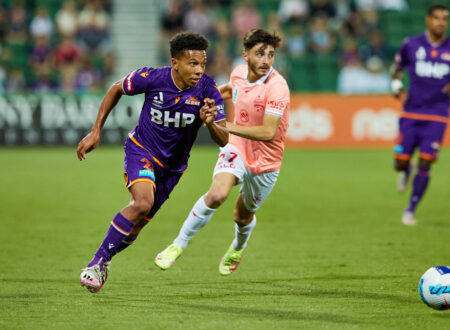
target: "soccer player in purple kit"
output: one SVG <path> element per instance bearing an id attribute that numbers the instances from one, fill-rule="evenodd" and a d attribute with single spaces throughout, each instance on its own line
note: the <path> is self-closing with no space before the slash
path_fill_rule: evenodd
<path id="1" fill-rule="evenodd" d="M 449 114 L 450 80 L 450 38 L 446 36 L 446 32 L 448 24 L 449 10 L 447 6 L 440 4 L 436 4 L 429 7 L 426 18 L 427 30 L 423 34 L 405 39 L 396 57 L 392 72 L 392 89 L 396 97 L 404 101 L 404 107 L 399 120 L 399 135 L 395 150 L 395 167 L 399 174 L 397 185 L 399 191 L 405 191 L 413 168 L 411 157 L 415 149 L 419 147 L 419 157 L 417 173 L 414 178 L 410 201 L 402 216 L 402 224 L 411 226 L 416 225 L 415 211 L 427 188 L 429 182 L 431 164 L 437 160 L 437 155 L 443 139 L 447 124 Z M 406 68 L 410 76 L 410 87 L 406 96 L 401 79 L 401 70 Z"/>
<path id="2" fill-rule="evenodd" d="M 80 276 L 81 284 L 94 294 L 100 290 L 108 277 L 111 257 L 132 244 L 141 230 L 152 218 L 166 200 L 186 169 L 190 151 L 199 129 L 204 123 L 208 129 L 211 137 L 220 147 L 226 145 L 228 138 L 227 131 L 219 128 L 225 125 L 225 118 L 223 100 L 214 80 L 204 74 L 206 62 L 207 39 L 202 35 L 191 32 L 182 32 L 170 39 L 171 66 L 159 68 L 143 68 L 133 71 L 124 78 L 113 84 L 106 94 L 100 106 L 97 118 L 90 133 L 82 139 L 77 148 L 77 155 L 80 160 L 85 159 L 86 153 L 92 151 L 99 143 L 101 130 L 109 114 L 123 94 L 130 95 L 145 93 L 145 98 L 138 124 L 129 134 L 124 147 L 125 155 L 124 164 L 126 185 L 130 193 L 130 203 L 115 215 L 103 241 L 93 258 L 83 270 Z"/>

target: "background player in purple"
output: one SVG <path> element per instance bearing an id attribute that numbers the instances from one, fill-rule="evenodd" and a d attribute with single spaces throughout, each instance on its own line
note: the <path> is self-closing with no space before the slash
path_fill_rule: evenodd
<path id="1" fill-rule="evenodd" d="M 414 178 L 412 192 L 409 204 L 402 216 L 402 223 L 406 225 L 416 225 L 415 210 L 426 190 L 430 179 L 430 169 L 432 162 L 437 161 L 437 156 L 446 129 L 448 118 L 450 87 L 450 39 L 446 35 L 449 13 L 448 6 L 437 4 L 429 7 L 426 19 L 427 30 L 423 34 L 405 39 L 399 52 L 396 56 L 393 71 L 392 89 L 395 95 L 404 102 L 404 108 L 399 121 L 399 135 L 395 150 L 395 169 L 400 172 L 397 184 L 398 191 L 405 191 L 413 168 L 411 157 L 415 149 L 419 147 L 419 159 L 417 172 Z M 401 70 L 406 68 L 411 78 L 408 94 L 405 93 L 401 79 Z"/>
<path id="2" fill-rule="evenodd" d="M 124 147 L 125 155 L 124 165 L 126 185 L 130 193 L 130 203 L 115 215 L 104 239 L 94 257 L 82 271 L 79 282 L 94 294 L 100 290 L 108 276 L 111 257 L 133 243 L 140 231 L 161 207 L 186 169 L 190 151 L 199 129 L 205 123 L 213 140 L 220 146 L 224 146 L 228 140 L 228 133 L 218 127 L 225 126 L 225 117 L 222 97 L 213 79 L 204 74 L 206 62 L 207 39 L 200 34 L 185 32 L 175 35 L 170 42 L 171 66 L 154 69 L 145 67 L 134 71 L 111 86 L 101 103 L 97 118 L 90 133 L 78 144 L 77 153 L 79 160 L 85 159 L 86 153 L 92 151 L 99 143 L 101 130 L 109 114 L 123 94 L 130 95 L 145 93 L 145 98 L 138 124 L 130 133 Z"/>

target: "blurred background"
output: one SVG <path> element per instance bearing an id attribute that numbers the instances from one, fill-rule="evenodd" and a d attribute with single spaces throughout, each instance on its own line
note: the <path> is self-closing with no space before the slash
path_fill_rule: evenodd
<path id="1" fill-rule="evenodd" d="M 111 83 L 138 67 L 170 65 L 168 40 L 179 31 L 190 30 L 206 35 L 211 42 L 208 57 L 207 73 L 215 78 L 219 85 L 227 82 L 231 71 L 237 65 L 243 63 L 241 38 L 250 29 L 260 27 L 276 31 L 284 38 L 284 44 L 278 52 L 274 66 L 287 80 L 294 98 L 293 105 L 302 108 L 302 121 L 295 115 L 291 126 L 298 131 L 290 134 L 291 142 L 300 135 L 298 128 L 311 129 L 304 125 L 308 109 L 313 124 L 323 122 L 315 108 L 314 95 L 388 94 L 390 87 L 389 68 L 404 36 L 422 33 L 425 29 L 424 19 L 428 6 L 434 1 L 418 0 L 212 0 L 124 0 L 0 0 L 0 143 L 4 145 L 19 144 L 73 144 L 89 129 L 93 122 L 102 97 Z M 122 98 L 105 131 L 105 143 L 118 143 L 123 141 L 124 132 L 137 122 L 142 100 L 138 98 Z M 294 96 L 313 92 L 311 102 L 305 95 L 306 105 Z M 395 112 L 399 107 L 386 98 L 387 105 Z M 382 141 L 391 141 L 393 133 Z M 305 137 L 314 140 L 314 134 Z M 349 108 L 344 103 L 340 108 Z"/>

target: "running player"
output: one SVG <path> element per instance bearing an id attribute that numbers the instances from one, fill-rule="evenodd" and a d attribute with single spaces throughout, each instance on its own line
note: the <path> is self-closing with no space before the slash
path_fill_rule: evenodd
<path id="1" fill-rule="evenodd" d="M 101 130 L 109 114 L 123 94 L 130 95 L 145 93 L 145 98 L 138 124 L 130 133 L 124 147 L 125 155 L 124 165 L 126 186 L 130 192 L 131 202 L 115 215 L 104 239 L 94 257 L 82 271 L 79 282 L 91 292 L 96 293 L 101 289 L 108 275 L 112 256 L 132 244 L 141 230 L 152 218 L 166 200 L 187 167 L 189 153 L 200 127 L 205 124 L 213 140 L 220 146 L 226 145 L 228 137 L 225 127 L 225 117 L 223 109 L 223 100 L 213 79 L 204 75 L 208 42 L 204 36 L 189 31 L 177 35 L 170 41 L 171 67 L 153 68 L 146 67 L 133 71 L 124 78 L 111 86 L 101 103 L 97 118 L 90 133 L 78 144 L 77 153 L 79 160 L 85 159 L 85 154 L 93 150 L 99 143 Z"/>
<path id="2" fill-rule="evenodd" d="M 399 191 L 405 191 L 412 171 L 411 157 L 415 149 L 419 147 L 419 156 L 418 169 L 413 181 L 412 193 L 409 204 L 402 216 L 402 224 L 407 225 L 415 225 L 417 222 L 415 218 L 415 211 L 427 188 L 429 181 L 431 164 L 436 161 L 439 149 L 447 126 L 450 89 L 450 39 L 446 35 L 449 13 L 448 6 L 437 4 L 429 7 L 426 19 L 427 30 L 423 34 L 406 39 L 396 57 L 393 72 L 392 88 L 395 95 L 404 102 L 404 108 L 399 121 L 399 135 L 395 150 L 395 167 L 399 174 L 397 185 Z M 401 80 L 401 72 L 405 67 L 410 75 L 411 81 L 406 97 Z"/>
<path id="3" fill-rule="evenodd" d="M 281 37 L 261 29 L 249 31 L 243 39 L 244 50 L 243 57 L 247 64 L 236 67 L 231 74 L 229 84 L 221 86 L 220 90 L 224 99 L 232 99 L 234 106 L 234 123 L 225 123 L 230 134 L 229 143 L 220 152 L 214 171 L 212 185 L 207 193 L 200 197 L 189 214 L 173 244 L 157 255 L 155 262 L 157 266 L 164 270 L 170 267 L 187 246 L 190 240 L 211 218 L 218 207 L 225 201 L 234 185 L 242 184 L 234 212 L 235 230 L 235 238 L 219 264 L 219 272 L 223 275 L 228 275 L 235 271 L 240 262 L 243 251 L 256 224 L 255 213 L 262 204 L 274 186 L 280 170 L 284 148 L 284 141 L 288 123 L 288 115 L 290 99 L 288 86 L 285 80 L 272 66 L 276 48 L 280 45 Z"/>

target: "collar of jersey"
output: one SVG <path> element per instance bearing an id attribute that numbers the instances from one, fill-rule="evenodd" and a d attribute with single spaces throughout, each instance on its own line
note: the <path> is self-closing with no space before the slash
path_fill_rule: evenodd
<path id="1" fill-rule="evenodd" d="M 431 40 L 430 35 L 429 37 L 429 32 L 427 31 L 423 34 L 425 34 L 425 38 L 428 43 L 434 48 L 438 48 L 439 47 L 447 41 L 447 38 L 444 38 L 444 40 L 440 42 L 436 43 L 432 41 Z"/>
<path id="2" fill-rule="evenodd" d="M 255 82 L 254 83 L 250 83 L 247 78 L 248 78 L 248 69 L 247 71 L 244 77 L 244 78 L 247 82 L 249 86 L 259 85 L 263 85 L 272 72 L 273 71 L 273 67 L 271 67 L 268 73 L 264 76 L 259 79 Z"/>

